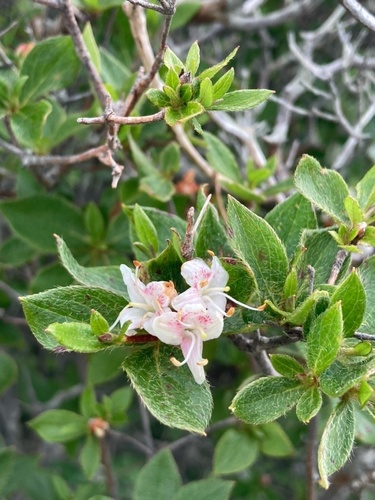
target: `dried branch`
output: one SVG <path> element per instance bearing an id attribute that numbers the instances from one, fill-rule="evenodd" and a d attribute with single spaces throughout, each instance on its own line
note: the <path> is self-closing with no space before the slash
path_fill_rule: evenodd
<path id="1" fill-rule="evenodd" d="M 265 350 L 269 351 L 281 346 L 288 345 L 300 341 L 303 337 L 301 329 L 295 328 L 286 335 L 270 337 L 260 335 L 250 337 L 243 334 L 230 335 L 229 337 L 240 350 L 250 353 L 260 352 Z"/>
<path id="2" fill-rule="evenodd" d="M 153 115 L 135 117 L 133 116 L 117 116 L 112 109 L 111 112 L 104 115 L 98 117 L 84 118 L 78 118 L 76 122 L 89 125 L 96 124 L 101 124 L 112 123 L 126 125 L 136 125 L 140 124 L 151 123 L 163 120 L 164 118 L 165 111 L 163 110 Z"/>
<path id="3" fill-rule="evenodd" d="M 333 285 L 335 284 L 341 269 L 346 258 L 348 254 L 348 253 L 345 249 L 340 249 L 337 253 L 335 259 L 334 263 L 333 263 L 330 276 L 328 280 L 328 284 Z"/>
<path id="4" fill-rule="evenodd" d="M 363 6 L 356 0 L 339 0 L 340 2 L 351 15 L 370 30 L 375 31 L 375 16 L 372 14 Z"/>

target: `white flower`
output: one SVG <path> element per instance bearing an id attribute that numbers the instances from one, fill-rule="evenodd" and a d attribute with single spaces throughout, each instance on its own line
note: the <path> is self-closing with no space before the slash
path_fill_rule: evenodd
<path id="1" fill-rule="evenodd" d="M 212 310 L 208 310 L 201 304 L 187 304 L 177 312 L 166 312 L 161 315 L 154 318 L 153 323 L 153 335 L 157 336 L 161 341 L 167 344 L 180 346 L 185 360 L 181 362 L 171 357 L 171 362 L 176 366 L 181 366 L 187 363 L 192 373 L 195 380 L 198 384 L 202 384 L 205 380 L 205 376 L 204 367 L 208 361 L 202 358 L 203 345 L 203 341 L 210 340 L 219 337 L 223 329 L 223 316 L 216 311 Z"/>
<path id="2" fill-rule="evenodd" d="M 135 335 L 137 329 L 143 329 L 154 336 L 152 324 L 155 318 L 171 310 L 169 306 L 172 298 L 176 296 L 177 293 L 172 282 L 161 281 L 159 282 L 155 281 L 151 282 L 146 285 L 138 279 L 138 275 L 139 263 L 136 263 L 136 269 L 135 274 L 130 268 L 125 265 L 121 265 L 120 268 L 129 295 L 130 301 L 126 307 L 121 311 L 115 322 L 111 327 L 111 329 L 119 323 L 122 327 L 126 321 L 131 321 L 126 334 L 128 336 Z"/>

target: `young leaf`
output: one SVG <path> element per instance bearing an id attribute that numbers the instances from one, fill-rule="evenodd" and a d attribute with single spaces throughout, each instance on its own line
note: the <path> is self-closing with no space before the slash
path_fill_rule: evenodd
<path id="1" fill-rule="evenodd" d="M 351 196 L 347 196 L 344 201 L 345 210 L 349 219 L 353 226 L 354 226 L 364 221 L 364 215 L 357 200 Z"/>
<path id="2" fill-rule="evenodd" d="M 278 373 L 285 377 L 295 379 L 296 375 L 305 373 L 305 368 L 294 358 L 286 354 L 270 354 L 270 359 L 273 366 Z"/>
<path id="3" fill-rule="evenodd" d="M 180 84 L 179 76 L 174 68 L 170 68 L 167 73 L 165 77 L 165 82 L 167 87 L 169 87 L 175 91 L 176 91 L 177 94 L 177 88 Z"/>
<path id="4" fill-rule="evenodd" d="M 68 87 L 75 79 L 78 73 L 80 66 L 78 58 L 75 52 L 72 40 L 69 36 L 59 36 L 61 37 L 49 38 L 37 43 L 27 56 L 23 63 L 21 70 L 21 76 L 28 76 L 21 92 L 21 102 L 24 103 L 33 100 L 49 92 L 54 91 Z"/>
<path id="5" fill-rule="evenodd" d="M 242 182 L 239 166 L 231 150 L 221 141 L 212 134 L 205 132 L 202 134 L 207 145 L 207 153 L 206 151 L 207 158 L 210 164 L 216 171 L 237 182 Z"/>
<path id="6" fill-rule="evenodd" d="M 335 220 L 346 225 L 350 222 L 345 210 L 344 202 L 349 194 L 348 187 L 340 174 L 332 170 L 322 168 L 317 160 L 308 155 L 304 155 L 297 167 L 295 174 L 295 184 L 297 188 L 305 197 Z"/>
<path id="7" fill-rule="evenodd" d="M 165 66 L 169 69 L 174 67 L 177 66 L 180 70 L 184 68 L 183 64 L 176 54 L 168 47 L 167 48 L 165 52 L 164 59 L 163 61 Z"/>
<path id="8" fill-rule="evenodd" d="M 223 111 L 240 111 L 252 108 L 260 104 L 269 98 L 273 91 L 264 89 L 248 89 L 246 90 L 240 90 L 227 93 L 220 99 L 214 102 L 209 108 L 210 111 L 220 110 Z"/>
<path id="9" fill-rule="evenodd" d="M 248 263 L 254 274 L 260 293 L 262 300 L 269 299 L 276 303 L 281 298 L 285 281 L 288 273 L 288 261 L 285 249 L 275 232 L 268 223 L 246 208 L 233 198 L 230 197 L 228 204 L 228 224 L 231 229 L 232 235 L 231 243 L 241 259 Z"/>
<path id="10" fill-rule="evenodd" d="M 365 406 L 370 399 L 374 392 L 374 390 L 371 386 L 366 380 L 362 380 L 357 394 L 358 400 L 362 408 Z"/>
<path id="11" fill-rule="evenodd" d="M 358 201 L 360 206 L 364 212 L 367 212 L 369 208 L 375 204 L 375 164 L 365 175 L 358 183 L 356 186 L 357 194 Z"/>
<path id="12" fill-rule="evenodd" d="M 81 450 L 79 457 L 79 461 L 86 476 L 90 480 L 92 480 L 98 469 L 100 465 L 101 457 L 101 452 L 99 440 L 93 436 L 89 435 L 86 440 Z"/>
<path id="13" fill-rule="evenodd" d="M 240 432 L 234 429 L 229 429 L 220 438 L 215 448 L 213 467 L 214 474 L 231 474 L 239 472 L 245 469 L 255 462 L 258 454 L 258 447 L 256 441 L 243 432 Z"/>
<path id="14" fill-rule="evenodd" d="M 307 364 L 314 374 L 319 376 L 334 360 L 342 342 L 343 326 L 341 303 L 337 302 L 315 319 L 307 338 Z"/>
<path id="15" fill-rule="evenodd" d="M 366 307 L 366 295 L 364 287 L 356 271 L 353 271 L 336 289 L 331 298 L 331 305 L 341 301 L 344 326 L 343 332 L 345 337 L 351 337 L 360 326 L 363 319 Z"/>
<path id="16" fill-rule="evenodd" d="M 48 326 L 46 332 L 54 338 L 58 343 L 60 345 L 64 347 L 68 350 L 84 353 L 92 353 L 109 347 L 105 344 L 101 343 L 93 333 L 89 324 L 74 322 L 67 322 L 65 323 L 54 323 Z"/>
<path id="17" fill-rule="evenodd" d="M 201 104 L 206 108 L 210 107 L 213 101 L 213 86 L 211 81 L 209 78 L 205 78 L 205 79 L 201 81 L 199 95 L 198 99 Z"/>
<path id="18" fill-rule="evenodd" d="M 293 256 L 297 249 L 300 241 L 302 231 L 306 229 L 317 229 L 317 222 L 315 213 L 309 201 L 299 193 L 295 193 L 284 201 L 276 206 L 266 215 L 265 219 L 273 228 L 285 246 L 289 260 Z"/>
<path id="19" fill-rule="evenodd" d="M 49 410 L 42 413 L 27 423 L 45 441 L 63 443 L 76 439 L 80 437 L 88 432 L 88 422 L 84 417 L 71 411 L 54 409 L 56 410 Z"/>
<path id="20" fill-rule="evenodd" d="M 187 55 L 187 56 L 184 68 L 185 68 L 185 73 L 190 72 L 191 76 L 191 78 L 194 78 L 199 67 L 200 63 L 200 51 L 199 46 L 197 41 L 195 41 L 191 46 Z"/>
<path id="21" fill-rule="evenodd" d="M 193 499 L 216 500 L 229 500 L 231 492 L 235 483 L 232 481 L 223 480 L 211 477 L 206 479 L 196 481 L 192 481 L 180 488 L 177 494 L 172 500 L 189 500 Z"/>
<path id="22" fill-rule="evenodd" d="M 287 314 L 287 315 L 283 321 L 285 323 L 295 325 L 303 325 L 305 322 L 309 314 L 312 310 L 315 305 L 320 299 L 325 298 L 329 298 L 328 292 L 321 290 L 317 290 L 310 295 L 292 312 Z"/>
<path id="23" fill-rule="evenodd" d="M 320 483 L 326 490 L 329 486 L 328 477 L 342 467 L 348 459 L 354 444 L 355 420 L 355 414 L 353 402 L 349 400 L 340 402 L 333 411 L 325 427 L 318 451 L 318 466 L 321 479 Z"/>
<path id="24" fill-rule="evenodd" d="M 38 150 L 39 141 L 42 135 L 42 129 L 52 108 L 50 103 L 44 99 L 38 102 L 27 104 L 18 111 L 12 114 L 10 118 L 11 127 L 14 134 L 20 144 L 37 152 Z"/>
<path id="25" fill-rule="evenodd" d="M 163 500 L 175 498 L 177 492 L 181 486 L 182 481 L 175 461 L 171 452 L 167 449 L 163 449 L 151 458 L 151 459 L 139 472 L 136 479 L 133 500 Z"/>
<path id="26" fill-rule="evenodd" d="M 234 78 L 234 69 L 232 68 L 229 70 L 214 84 L 213 89 L 213 100 L 215 101 L 223 97 L 227 92 L 231 86 L 232 83 Z"/>
<path id="27" fill-rule="evenodd" d="M 87 286 L 103 289 L 116 294 L 127 299 L 129 299 L 126 287 L 124 283 L 118 266 L 86 267 L 81 266 L 74 258 L 68 247 L 62 238 L 55 236 L 59 255 L 62 263 L 69 273 L 80 283 Z"/>
<path id="28" fill-rule="evenodd" d="M 150 219 L 141 207 L 137 204 L 135 204 L 133 212 L 134 224 L 136 233 L 139 241 L 145 245 L 147 249 L 151 252 L 151 255 L 155 255 L 158 251 L 158 238 L 157 233 L 155 227 Z"/>
<path id="29" fill-rule="evenodd" d="M 99 74 L 101 71 L 101 59 L 99 49 L 94 36 L 91 24 L 87 22 L 83 31 L 82 35 L 88 52 L 90 56 L 91 60 L 95 67 Z"/>
<path id="30" fill-rule="evenodd" d="M 195 382 L 190 371 L 186 365 L 178 368 L 172 365 L 170 358 L 177 355 L 176 348 L 158 343 L 154 347 L 136 352 L 127 358 L 124 363 L 124 367 L 135 389 L 151 413 L 165 425 L 203 434 L 211 416 L 212 406 L 212 396 L 207 383 L 199 385 Z"/>
<path id="31" fill-rule="evenodd" d="M 190 101 L 185 106 L 178 109 L 169 108 L 171 107 L 166 108 L 165 117 L 166 122 L 169 126 L 173 126 L 177 123 L 184 123 L 192 118 L 201 114 L 205 112 L 205 108 L 198 102 Z"/>
<path id="32" fill-rule="evenodd" d="M 236 47 L 224 60 L 217 64 L 205 70 L 199 75 L 199 79 L 210 78 L 210 79 L 214 76 L 223 68 L 230 62 L 230 60 L 234 58 L 239 48 L 240 47 Z"/>
<path id="33" fill-rule="evenodd" d="M 90 322 L 90 326 L 93 334 L 97 336 L 98 336 L 109 331 L 109 325 L 107 321 L 105 319 L 98 311 L 93 310 L 91 311 Z"/>
<path id="34" fill-rule="evenodd" d="M 375 281 L 375 255 L 363 261 L 365 262 L 360 266 L 359 271 L 359 276 L 363 285 L 365 291 L 366 297 L 366 306 L 362 324 L 360 325 L 359 330 L 360 332 L 373 334 L 375 330 L 375 289 L 374 285 Z"/>
<path id="35" fill-rule="evenodd" d="M 292 408 L 297 402 L 304 390 L 300 382 L 296 380 L 280 377 L 263 377 L 252 382 L 240 390 L 232 401 L 230 408 L 236 417 L 248 424 L 257 425 L 273 421 L 283 415 Z"/>
<path id="36" fill-rule="evenodd" d="M 258 440 L 259 440 L 260 451 L 264 454 L 273 457 L 282 457 L 291 456 L 295 451 L 292 443 L 286 433 L 278 422 L 270 422 L 257 427 L 260 433 Z"/>
<path id="37" fill-rule="evenodd" d="M 320 390 L 314 384 L 314 386 L 307 388 L 299 400 L 297 404 L 296 409 L 297 418 L 304 423 L 308 423 L 319 411 L 322 405 L 322 396 Z"/>
<path id="38" fill-rule="evenodd" d="M 169 106 L 170 104 L 170 100 L 168 96 L 162 91 L 157 89 L 150 89 L 146 92 L 146 96 L 155 106 L 163 108 Z"/>

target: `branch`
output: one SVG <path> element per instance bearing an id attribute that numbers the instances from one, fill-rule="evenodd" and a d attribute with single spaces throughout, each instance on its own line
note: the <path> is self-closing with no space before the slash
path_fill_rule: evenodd
<path id="1" fill-rule="evenodd" d="M 328 284 L 333 285 L 335 284 L 343 264 L 348 254 L 347 250 L 341 249 L 337 252 L 335 259 L 334 263 L 333 263 L 330 276 L 328 280 Z"/>
<path id="2" fill-rule="evenodd" d="M 113 110 L 111 110 L 110 113 L 106 113 L 100 117 L 84 118 L 78 118 L 76 122 L 89 125 L 95 124 L 99 124 L 112 123 L 126 125 L 135 125 L 155 122 L 163 120 L 165 112 L 164 110 L 158 112 L 153 115 L 136 117 L 132 116 L 119 116 L 115 114 Z"/>
<path id="3" fill-rule="evenodd" d="M 70 0 L 61 0 L 63 10 L 65 23 L 73 42 L 76 53 L 86 70 L 93 85 L 94 89 L 103 109 L 105 109 L 107 105 L 108 93 L 105 88 L 100 76 L 88 52 L 81 32 L 75 17 L 73 7 Z"/>
<path id="4" fill-rule="evenodd" d="M 356 0 L 339 0 L 340 2 L 351 15 L 370 30 L 375 31 L 375 16 L 372 14 Z"/>
<path id="5" fill-rule="evenodd" d="M 229 337 L 236 346 L 241 350 L 250 353 L 258 353 L 266 350 L 270 350 L 302 340 L 302 330 L 298 328 L 295 328 L 286 335 L 270 337 L 261 336 L 261 335 L 254 337 L 249 337 L 243 334 L 230 335 Z"/>

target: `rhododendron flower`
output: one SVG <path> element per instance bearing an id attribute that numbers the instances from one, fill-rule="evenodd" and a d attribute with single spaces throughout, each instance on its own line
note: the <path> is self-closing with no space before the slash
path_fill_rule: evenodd
<path id="1" fill-rule="evenodd" d="M 166 312 L 154 319 L 153 324 L 153 335 L 157 336 L 161 341 L 167 344 L 180 346 L 184 357 L 184 361 L 180 362 L 175 358 L 171 358 L 171 362 L 176 366 L 188 365 L 197 383 L 202 384 L 205 380 L 204 366 L 208 363 L 208 360 L 202 358 L 203 345 L 203 341 L 210 340 L 219 337 L 223 329 L 223 316 L 215 310 L 208 310 L 201 304 L 187 304 L 177 312 Z"/>
<path id="2" fill-rule="evenodd" d="M 119 323 L 122 327 L 126 321 L 131 321 L 126 334 L 129 336 L 137 334 L 136 330 L 141 328 L 153 335 L 153 322 L 156 317 L 171 310 L 169 306 L 171 301 L 177 294 L 173 282 L 159 281 L 155 281 L 151 282 L 146 285 L 139 280 L 138 275 L 139 266 L 137 264 L 135 274 L 130 268 L 125 265 L 121 265 L 120 268 L 129 295 L 130 301 L 126 307 L 121 311 L 115 322 L 111 327 L 111 329 Z"/>

